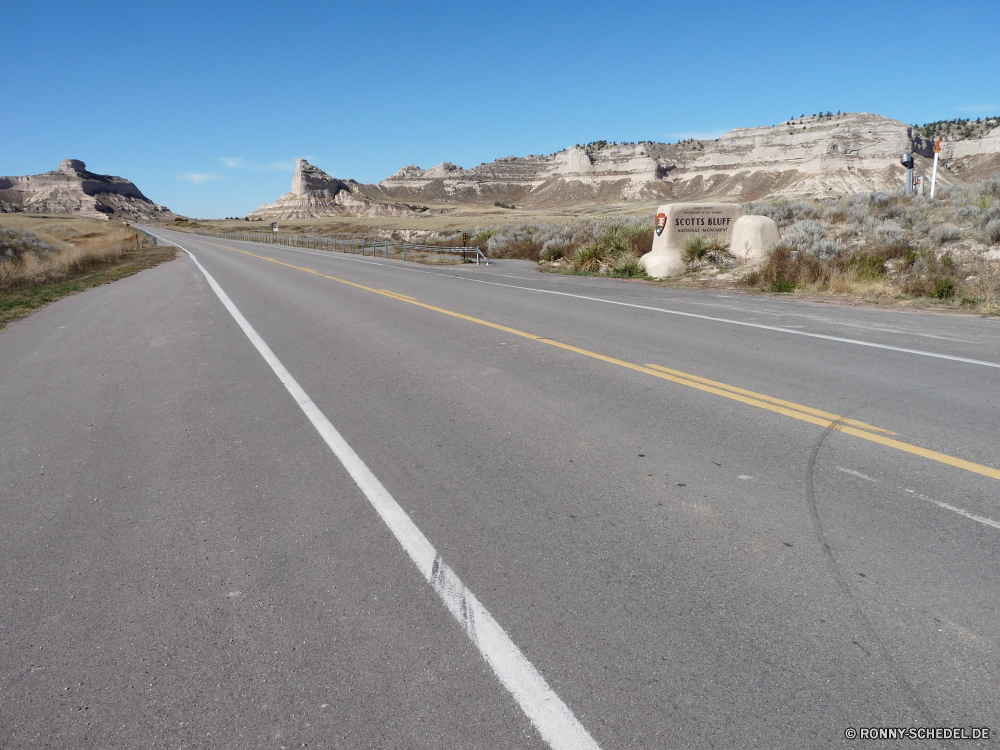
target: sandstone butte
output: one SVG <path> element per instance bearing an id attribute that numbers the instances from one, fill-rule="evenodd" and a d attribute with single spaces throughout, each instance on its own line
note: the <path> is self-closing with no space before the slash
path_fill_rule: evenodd
<path id="1" fill-rule="evenodd" d="M 587 148 L 575 146 L 547 156 L 506 157 L 468 169 L 446 162 L 426 170 L 410 164 L 375 186 L 334 178 L 300 158 L 290 192 L 272 204 L 262 206 L 249 216 L 268 220 L 346 215 L 410 215 L 429 206 L 502 202 L 526 208 L 552 208 L 600 204 L 652 204 L 676 201 L 742 201 L 783 198 L 811 198 L 901 188 L 905 174 L 898 160 L 903 152 L 914 152 L 918 174 L 930 175 L 934 143 L 903 123 L 876 114 L 859 113 L 794 120 L 774 126 L 735 129 L 715 140 L 667 144 L 648 142 Z M 1000 127 L 981 138 L 943 142 L 938 178 L 941 185 L 1000 176 Z"/>
<path id="2" fill-rule="evenodd" d="M 12 177 L 0 177 L 0 213 L 21 212 L 38 215 L 64 214 L 101 219 L 116 218 L 129 221 L 161 221 L 173 219 L 175 215 L 166 207 L 153 203 L 130 181 L 121 177 L 94 174 L 86 170 L 84 162 L 73 159 L 62 160 L 57 170 L 37 175 Z"/>

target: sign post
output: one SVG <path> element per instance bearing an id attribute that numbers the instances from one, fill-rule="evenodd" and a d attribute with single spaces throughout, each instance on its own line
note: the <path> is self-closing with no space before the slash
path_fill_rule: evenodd
<path id="1" fill-rule="evenodd" d="M 930 198 L 933 199 L 935 195 L 936 179 L 940 148 L 941 139 L 937 137 L 935 144 L 935 149 L 930 190 Z"/>
<path id="2" fill-rule="evenodd" d="M 903 153 L 899 162 L 906 168 L 905 189 L 905 194 L 908 196 L 913 194 L 914 161 L 911 153 Z"/>

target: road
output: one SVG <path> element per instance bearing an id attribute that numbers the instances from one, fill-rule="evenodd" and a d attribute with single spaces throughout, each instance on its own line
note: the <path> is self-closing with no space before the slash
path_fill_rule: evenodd
<path id="1" fill-rule="evenodd" d="M 0 333 L 0 587 L 0 747 L 149 748 L 801 748 L 900 743 L 844 739 L 851 727 L 991 727 L 991 747 L 1000 728 L 1000 455 L 1000 325 L 994 320 L 668 289 L 625 281 L 539 274 L 526 262 L 437 267 L 217 239 L 150 229 L 191 253 L 149 271 L 60 301 Z"/>

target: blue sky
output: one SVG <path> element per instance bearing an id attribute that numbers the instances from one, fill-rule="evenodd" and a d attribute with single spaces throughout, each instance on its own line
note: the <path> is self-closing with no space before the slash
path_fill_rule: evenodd
<path id="1" fill-rule="evenodd" d="M 426 168 L 446 160 L 468 167 L 503 156 L 549 153 L 589 140 L 676 140 L 689 136 L 714 137 L 732 128 L 776 123 L 794 116 L 828 110 L 877 112 L 909 123 L 1000 114 L 1000 4 L 997 0 L 821 3 L 712 1 L 608 3 L 294 2 L 45 2 L 5 4 L 3 53 L 1 62 L 0 175 L 33 174 L 54 169 L 63 158 L 82 158 L 92 171 L 129 177 L 153 200 L 192 217 L 243 215 L 289 191 L 295 157 L 304 157 L 334 176 L 376 183 L 410 162 Z"/>

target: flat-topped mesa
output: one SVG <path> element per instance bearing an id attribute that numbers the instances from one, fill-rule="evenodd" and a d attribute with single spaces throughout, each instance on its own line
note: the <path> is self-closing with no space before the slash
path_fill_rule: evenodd
<path id="1" fill-rule="evenodd" d="M 296 170 L 292 179 L 291 191 L 273 203 L 263 205 L 249 214 L 248 218 L 268 221 L 316 218 L 340 215 L 385 215 L 389 216 L 406 215 L 412 210 L 407 207 L 391 204 L 378 200 L 377 189 L 361 185 L 353 180 L 342 180 L 329 175 L 319 168 L 310 164 L 304 159 L 298 158 L 296 164 Z"/>
<path id="2" fill-rule="evenodd" d="M 155 220 L 170 219 L 175 216 L 168 208 L 153 203 L 130 181 L 121 177 L 96 174 L 88 171 L 83 160 L 64 159 L 56 170 L 36 175 L 9 177 L 0 177 L 0 212 L 22 212 L 36 214 L 65 214 L 104 219 L 115 217 L 127 220 Z"/>

